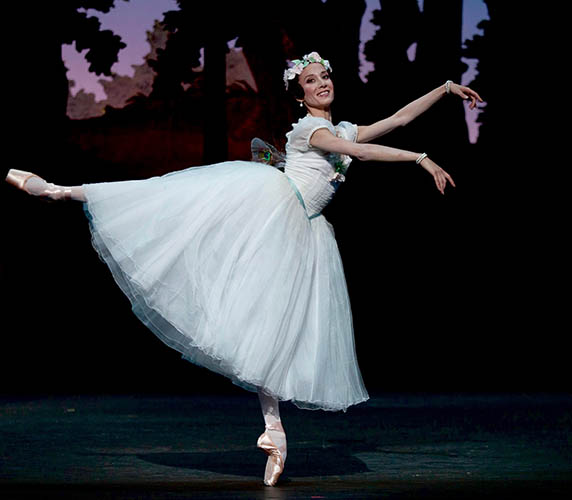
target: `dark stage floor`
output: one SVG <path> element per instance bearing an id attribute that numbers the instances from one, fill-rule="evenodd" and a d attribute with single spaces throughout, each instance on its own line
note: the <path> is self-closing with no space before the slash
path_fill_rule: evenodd
<path id="1" fill-rule="evenodd" d="M 266 458 L 255 443 L 264 426 L 256 394 L 244 392 L 241 396 L 101 396 L 6 398 L 0 401 L 0 499 L 25 498 L 102 499 L 265 498 L 280 499 L 403 498 L 569 498 L 572 491 L 572 394 L 493 394 L 485 395 L 467 394 L 381 394 L 345 413 L 300 410 L 286 402 L 280 406 L 289 446 L 285 472 L 275 488 L 263 486 L 262 478 Z"/>

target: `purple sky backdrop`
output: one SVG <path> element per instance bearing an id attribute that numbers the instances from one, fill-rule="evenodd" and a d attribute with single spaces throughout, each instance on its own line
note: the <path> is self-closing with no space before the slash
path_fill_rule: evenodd
<path id="1" fill-rule="evenodd" d="M 120 36 L 127 47 L 119 53 L 119 61 L 111 68 L 116 74 L 133 76 L 134 71 L 132 65 L 142 64 L 144 56 L 149 53 L 150 48 L 146 38 L 146 32 L 152 29 L 155 19 L 162 19 L 164 12 L 177 9 L 176 0 L 132 0 L 128 2 L 116 0 L 116 6 L 109 14 L 102 14 L 96 11 L 89 11 L 89 14 L 94 15 L 100 19 L 103 29 L 109 29 Z M 62 48 L 63 57 L 68 69 L 68 79 L 76 81 L 72 91 L 73 95 L 81 89 L 95 95 L 98 101 L 107 98 L 99 82 L 102 78 L 90 73 L 87 69 L 88 65 L 83 54 L 77 52 L 74 45 L 67 45 Z M 463 0 L 463 40 L 470 38 L 476 33 L 481 33 L 476 24 L 488 17 L 487 9 L 482 0 Z M 360 75 L 363 80 L 373 66 L 363 58 L 363 44 L 374 35 L 376 27 L 371 24 L 372 11 L 379 8 L 379 0 L 366 0 L 367 8 L 362 20 L 361 41 L 362 64 Z M 467 120 L 471 142 L 475 142 L 478 135 L 478 126 L 475 122 L 478 113 L 474 112 L 467 113 Z M 469 66 L 460 83 L 466 84 L 472 80 L 475 74 L 476 61 L 464 59 Z M 415 45 L 408 52 L 411 59 L 415 58 Z M 424 0 L 418 0 L 422 9 Z"/>

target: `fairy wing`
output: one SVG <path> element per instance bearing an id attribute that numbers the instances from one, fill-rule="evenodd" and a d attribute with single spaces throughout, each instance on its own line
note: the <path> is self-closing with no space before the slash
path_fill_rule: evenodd
<path id="1" fill-rule="evenodd" d="M 263 163 L 279 168 L 283 168 L 285 161 L 285 154 L 276 149 L 275 147 L 259 138 L 254 138 L 251 142 L 251 147 L 252 161 Z"/>

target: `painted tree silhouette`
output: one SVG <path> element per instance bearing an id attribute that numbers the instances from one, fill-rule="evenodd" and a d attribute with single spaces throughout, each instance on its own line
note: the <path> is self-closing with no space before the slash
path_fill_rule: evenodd
<path id="1" fill-rule="evenodd" d="M 94 9 L 100 12 L 108 12 L 115 4 L 115 0 L 71 0 L 63 2 L 36 2 L 32 5 L 27 2 L 12 2 L 9 8 L 16 10 L 10 18 L 19 20 L 18 26 L 26 26 L 18 33 L 18 42 L 13 44 L 9 54 L 13 57 L 13 64 L 5 67 L 13 84 L 13 98 L 10 104 L 11 128 L 15 137 L 12 146 L 27 151 L 27 160 L 31 163 L 42 163 L 48 157 L 60 159 L 54 164 L 61 165 L 68 150 L 65 145 L 65 133 L 69 121 L 66 115 L 68 92 L 67 70 L 62 57 L 62 45 L 75 42 L 78 50 L 87 50 L 86 56 L 91 70 L 97 74 L 109 75 L 120 50 L 124 45 L 119 37 L 108 30 L 102 30 L 97 18 L 87 13 L 86 9 Z M 33 148 L 28 147 L 30 143 L 34 144 Z"/>
<path id="2" fill-rule="evenodd" d="M 359 25 L 365 6 L 364 1 L 348 4 L 337 0 L 324 3 L 319 0 L 294 0 L 281 10 L 268 8 L 267 2 L 256 0 L 226 4 L 223 17 L 218 4 L 193 2 L 189 0 L 178 0 L 179 10 L 166 13 L 164 21 L 167 28 L 172 34 L 165 50 L 160 53 L 154 68 L 158 72 L 153 93 L 175 101 L 184 94 L 180 83 L 191 83 L 199 77 L 191 68 L 198 66 L 199 50 L 204 47 L 204 70 L 202 74 L 204 129 L 204 163 L 226 160 L 227 143 L 225 69 L 225 58 L 228 41 L 238 38 L 236 45 L 243 48 L 259 84 L 259 100 L 265 105 L 263 121 L 269 125 L 268 139 L 280 143 L 283 122 L 290 123 L 285 117 L 289 115 L 285 108 L 285 97 L 282 75 L 286 60 L 295 58 L 314 50 L 332 54 L 331 61 L 337 56 L 339 62 L 336 74 L 340 74 L 340 88 L 354 89 L 358 78 Z M 307 19 L 321 19 L 329 26 L 338 26 L 335 37 L 328 37 L 323 31 L 310 29 L 300 18 L 301 11 Z"/>
<path id="3" fill-rule="evenodd" d="M 442 84 L 448 79 L 459 83 L 468 66 L 462 61 L 462 21 L 463 0 L 424 0 L 417 51 L 415 59 L 416 78 L 423 86 L 422 92 L 430 90 Z M 445 97 L 426 115 L 427 124 L 422 133 L 426 141 L 427 146 L 443 152 L 443 158 L 452 162 L 465 153 L 468 143 L 468 130 L 465 118 L 465 110 L 462 99 Z"/>
<path id="4" fill-rule="evenodd" d="M 424 1 L 424 12 L 420 12 L 417 0 L 381 0 L 380 10 L 374 11 L 373 23 L 380 28 L 365 47 L 366 58 L 375 64 L 375 70 L 367 75 L 367 87 L 370 100 L 379 102 L 372 108 L 378 116 L 371 115 L 370 119 L 377 119 L 381 116 L 387 116 L 420 95 L 442 84 L 448 79 L 459 81 L 466 66 L 461 60 L 462 0 L 450 0 L 446 2 Z M 469 141 L 462 102 L 445 99 L 408 127 L 406 143 L 401 140 L 401 132 L 389 138 L 397 147 L 431 147 L 435 150 L 448 150 L 465 146 Z M 446 122 L 449 133 L 443 134 L 440 128 L 435 126 L 436 122 Z M 414 49 L 414 56 L 411 61 L 408 52 Z"/>
<path id="5" fill-rule="evenodd" d="M 367 85 L 370 96 L 379 95 L 378 102 L 369 119 L 375 120 L 393 113 L 413 97 L 413 90 L 410 83 L 416 82 L 415 73 L 415 63 L 409 60 L 407 52 L 412 45 L 417 42 L 421 18 L 417 0 L 383 0 L 380 4 L 380 9 L 373 11 L 373 24 L 379 27 L 373 38 L 365 44 L 364 52 L 367 59 L 375 65 L 375 69 L 367 75 Z"/>
<path id="6" fill-rule="evenodd" d="M 492 3 L 485 0 L 490 18 L 481 21 L 477 26 L 484 33 L 474 35 L 472 39 L 466 40 L 464 54 L 467 58 L 473 58 L 478 60 L 476 67 L 477 73 L 470 85 L 479 89 L 481 94 L 486 97 L 487 106 L 480 112 L 477 121 L 480 125 L 478 142 L 480 146 L 490 145 L 505 125 L 498 120 L 504 115 L 510 114 L 510 110 L 502 107 L 511 106 L 510 102 L 503 103 L 503 93 L 495 82 L 500 75 L 504 73 L 508 61 L 510 57 L 506 50 L 506 44 L 502 41 L 506 38 L 502 31 L 502 6 L 499 13 L 499 4 Z M 509 14 L 509 10 L 504 13 Z"/>
<path id="7" fill-rule="evenodd" d="M 61 45 L 75 43 L 76 49 L 81 52 L 87 50 L 85 57 L 89 65 L 89 71 L 99 75 L 111 76 L 111 68 L 118 59 L 118 54 L 120 50 L 126 47 L 121 38 L 110 30 L 102 30 L 100 21 L 94 16 L 89 15 L 86 10 L 94 10 L 107 14 L 115 5 L 115 0 L 75 0 L 63 2 L 49 2 L 43 8 L 49 9 L 50 26 L 45 27 L 50 33 L 49 42 L 54 45 L 53 60 L 49 61 L 58 73 L 58 92 L 55 100 L 57 107 L 58 116 L 65 116 L 67 103 L 68 87 L 66 76 L 67 71 L 61 53 Z M 56 53 L 60 54 L 56 60 Z"/>
<path id="8" fill-rule="evenodd" d="M 202 113 L 204 117 L 204 163 L 212 163 L 227 160 L 226 79 L 226 57 L 228 41 L 237 37 L 240 27 L 241 12 L 245 5 L 232 2 L 224 5 L 225 13 L 221 15 L 220 5 L 212 2 L 194 2 L 190 0 L 177 0 L 178 10 L 166 12 L 164 19 L 165 27 L 172 33 L 165 49 L 159 52 L 157 60 L 153 65 L 158 74 L 154 86 L 154 96 L 160 96 L 175 107 L 182 97 L 183 91 L 181 84 L 193 82 L 198 76 L 192 69 L 199 66 L 200 49 L 204 48 L 204 68 L 202 76 L 204 83 L 204 100 Z"/>

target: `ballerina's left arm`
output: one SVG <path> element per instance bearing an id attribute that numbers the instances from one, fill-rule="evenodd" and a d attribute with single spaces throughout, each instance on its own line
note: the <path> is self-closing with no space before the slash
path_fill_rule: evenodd
<path id="1" fill-rule="evenodd" d="M 415 162 L 430 173 L 434 179 L 438 190 L 443 194 L 448 181 L 453 186 L 455 186 L 454 182 L 450 175 L 429 158 L 425 153 L 418 153 L 376 144 L 369 144 L 353 142 L 336 136 L 327 128 L 319 128 L 312 133 L 309 142 L 312 146 L 327 152 L 339 153 L 354 157 L 362 161 L 393 162 Z"/>
<path id="2" fill-rule="evenodd" d="M 483 101 L 479 94 L 468 87 L 449 81 L 430 92 L 406 105 L 390 117 L 379 121 L 371 125 L 363 126 L 358 126 L 358 131 L 357 142 L 364 143 L 369 142 L 401 126 L 405 126 L 432 106 L 444 96 L 448 93 L 459 96 L 465 100 L 470 100 L 469 108 L 474 109 L 478 101 L 482 103 Z"/>

